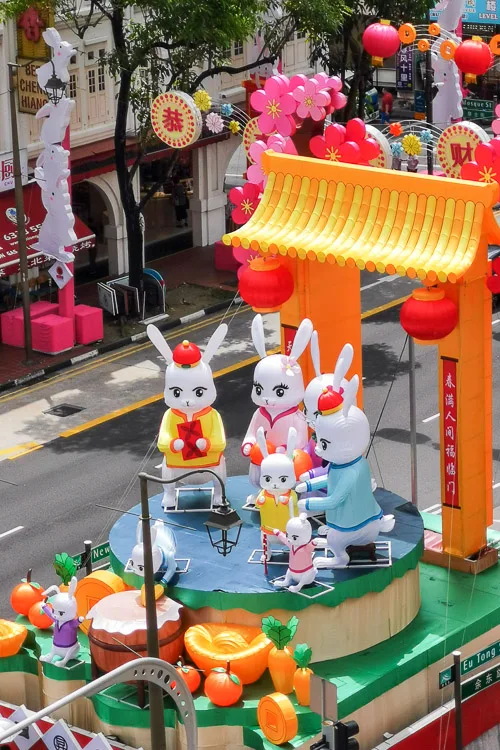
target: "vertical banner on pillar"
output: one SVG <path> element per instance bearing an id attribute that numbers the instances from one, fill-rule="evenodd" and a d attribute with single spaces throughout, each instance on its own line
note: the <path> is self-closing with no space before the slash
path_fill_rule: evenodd
<path id="1" fill-rule="evenodd" d="M 457 361 L 442 357 L 442 374 L 443 380 L 441 413 L 442 415 L 444 435 L 443 449 L 444 475 L 444 495 L 443 504 L 452 507 L 459 507 L 458 482 L 458 465 L 457 448 L 458 444 L 457 427 Z"/>
<path id="2" fill-rule="evenodd" d="M 284 340 L 284 354 L 288 356 L 290 355 L 295 336 L 297 332 L 297 328 L 292 326 L 282 325 L 283 334 Z"/>

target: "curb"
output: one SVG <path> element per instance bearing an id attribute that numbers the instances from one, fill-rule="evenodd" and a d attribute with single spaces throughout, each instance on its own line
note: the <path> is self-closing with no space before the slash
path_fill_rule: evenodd
<path id="1" fill-rule="evenodd" d="M 23 376 L 0 384 L 0 393 L 28 383 L 38 382 L 59 371 L 101 355 L 147 339 L 147 332 L 143 331 L 107 344 L 103 344 L 91 350 L 59 362 Z M 228 308 L 228 301 L 226 300 L 204 309 L 173 320 L 167 320 L 157 325 L 158 329 L 163 332 L 185 325 L 194 321 Z M 238 303 L 243 302 L 238 296 L 233 302 Z"/>

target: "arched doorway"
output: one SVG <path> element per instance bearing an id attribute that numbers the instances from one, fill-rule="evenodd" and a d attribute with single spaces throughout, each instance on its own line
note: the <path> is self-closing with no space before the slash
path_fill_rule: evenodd
<path id="1" fill-rule="evenodd" d="M 107 227 L 116 225 L 116 215 L 109 197 L 102 189 L 92 182 L 88 181 L 81 181 L 72 186 L 72 203 L 74 213 L 80 217 L 96 236 L 95 247 L 87 251 L 83 251 L 75 255 L 75 269 L 78 280 L 85 281 L 89 278 L 94 279 L 110 275 L 110 251 Z"/>

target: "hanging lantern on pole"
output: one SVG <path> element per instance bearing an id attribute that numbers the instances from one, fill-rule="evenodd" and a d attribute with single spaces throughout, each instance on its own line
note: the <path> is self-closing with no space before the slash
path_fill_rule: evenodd
<path id="1" fill-rule="evenodd" d="M 489 46 L 477 35 L 460 43 L 455 52 L 454 61 L 461 72 L 465 74 L 465 79 L 466 83 L 477 83 L 477 76 L 484 75 L 489 69 L 493 63 L 493 55 Z"/>
<path id="2" fill-rule="evenodd" d="M 420 344 L 430 344 L 446 337 L 454 330 L 458 321 L 458 309 L 455 303 L 445 296 L 444 290 L 439 288 L 418 288 L 413 291 L 411 296 L 403 305 L 400 312 L 400 321 L 404 330 Z"/>
<path id="3" fill-rule="evenodd" d="M 397 29 L 391 25 L 389 20 L 381 20 L 380 22 L 372 24 L 366 28 L 363 34 L 362 41 L 363 46 L 367 53 L 372 56 L 372 65 L 380 67 L 383 65 L 384 58 L 392 57 L 399 50 L 400 44 L 400 38 Z"/>
<path id="4" fill-rule="evenodd" d="M 239 292 L 243 300 L 252 307 L 255 312 L 262 313 L 278 312 L 280 308 L 291 296 L 294 289 L 294 282 L 290 271 L 275 257 L 259 257 L 251 260 L 239 278 Z"/>

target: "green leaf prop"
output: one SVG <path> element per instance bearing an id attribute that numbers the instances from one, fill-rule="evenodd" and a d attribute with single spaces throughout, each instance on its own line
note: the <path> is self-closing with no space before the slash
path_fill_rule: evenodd
<path id="1" fill-rule="evenodd" d="M 298 620 L 294 615 L 289 621 L 285 627 L 279 620 L 271 616 L 262 619 L 262 629 L 264 633 L 273 643 L 278 650 L 283 650 L 288 643 L 293 639 L 298 625 Z"/>
<path id="2" fill-rule="evenodd" d="M 296 632 L 299 622 L 298 618 L 296 616 L 292 616 L 288 622 L 286 627 L 287 627 L 290 632 L 290 640 L 292 640 L 296 633 Z"/>
<path id="3" fill-rule="evenodd" d="M 293 657 L 298 667 L 302 669 L 306 669 L 311 661 L 312 655 L 312 649 L 305 642 L 304 644 L 297 644 L 295 648 L 293 653 Z"/>
<path id="4" fill-rule="evenodd" d="M 66 552 L 57 554 L 54 559 L 53 566 L 57 575 L 60 577 L 63 584 L 68 585 L 71 579 L 76 574 L 76 567 L 71 555 L 70 557 Z"/>

